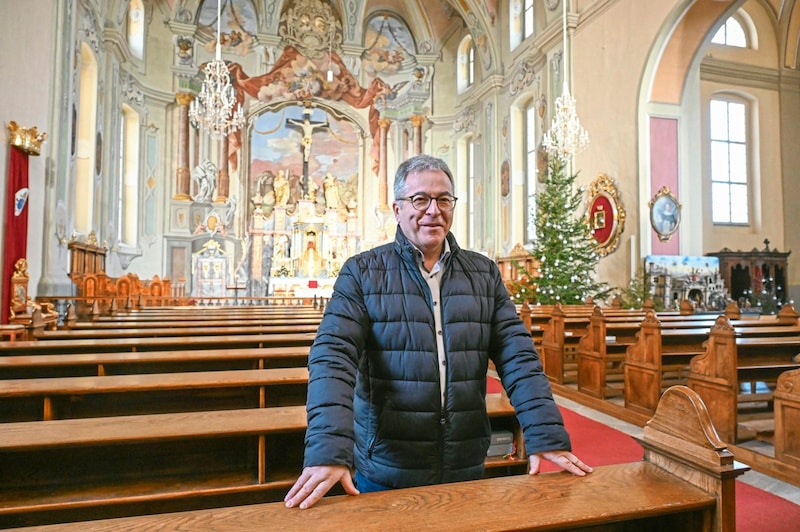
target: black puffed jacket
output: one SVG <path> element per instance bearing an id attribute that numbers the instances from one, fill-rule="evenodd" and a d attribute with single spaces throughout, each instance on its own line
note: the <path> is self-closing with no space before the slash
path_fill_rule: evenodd
<path id="1" fill-rule="evenodd" d="M 447 236 L 451 251 L 446 259 L 440 285 L 447 379 L 442 405 L 431 293 L 419 270 L 415 257 L 418 253 L 398 227 L 395 241 L 349 258 L 340 271 L 309 356 L 308 415 L 304 465 L 353 465 L 371 481 L 390 487 L 398 488 L 482 478 L 491 431 L 485 404 L 487 364 L 491 357 L 522 425 L 528 454 L 550 450 L 571 450 L 569 438 L 528 331 L 518 317 L 495 264 L 487 257 L 459 248 L 451 233 Z"/>

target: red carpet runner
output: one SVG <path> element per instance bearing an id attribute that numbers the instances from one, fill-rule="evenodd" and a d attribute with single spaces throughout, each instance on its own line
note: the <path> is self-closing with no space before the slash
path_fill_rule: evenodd
<path id="1" fill-rule="evenodd" d="M 643 456 L 643 450 L 633 438 L 624 433 L 562 407 L 560 407 L 566 427 L 571 437 L 574 453 L 585 462 L 592 466 L 626 463 L 641 460 Z M 736 491 L 737 517 L 737 532 L 797 532 L 800 528 L 800 506 L 767 492 L 737 480 Z M 489 393 L 500 391 L 498 383 L 491 378 L 487 380 Z M 543 462 L 542 471 L 557 471 L 558 467 L 548 462 Z"/>

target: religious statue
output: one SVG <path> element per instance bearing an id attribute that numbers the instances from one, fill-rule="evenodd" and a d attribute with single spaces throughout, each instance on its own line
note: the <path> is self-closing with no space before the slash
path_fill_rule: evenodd
<path id="1" fill-rule="evenodd" d="M 309 179 L 308 184 L 308 198 L 311 202 L 316 203 L 317 199 L 317 193 L 319 186 L 313 179 Z"/>
<path id="2" fill-rule="evenodd" d="M 306 163 L 309 160 L 313 134 L 315 129 L 324 129 L 329 127 L 328 122 L 313 122 L 309 119 L 312 111 L 309 107 L 303 110 L 303 120 L 301 121 L 294 119 L 287 119 L 287 124 L 301 128 L 303 136 L 301 143 L 303 151 L 303 159 Z"/>
<path id="3" fill-rule="evenodd" d="M 230 196 L 226 201 L 227 210 L 226 211 L 224 220 L 223 225 L 225 229 L 230 229 L 233 225 L 236 212 L 238 205 L 238 201 L 235 196 Z"/>
<path id="4" fill-rule="evenodd" d="M 274 243 L 274 258 L 282 259 L 286 257 L 288 250 L 288 237 L 285 235 L 276 235 Z"/>
<path id="5" fill-rule="evenodd" d="M 276 206 L 286 206 L 289 199 L 289 182 L 283 170 L 279 170 L 278 173 L 273 182 L 273 187 L 275 198 L 275 202 Z"/>
<path id="6" fill-rule="evenodd" d="M 194 186 L 195 194 L 190 198 L 194 201 L 200 203 L 207 203 L 211 201 L 217 186 L 216 171 L 215 165 L 210 160 L 205 160 L 192 171 L 191 181 Z"/>
<path id="7" fill-rule="evenodd" d="M 310 231 L 306 234 L 307 240 L 306 249 L 302 257 L 300 267 L 300 274 L 310 278 L 315 276 L 319 273 L 321 260 L 316 246 L 316 234 Z"/>
<path id="8" fill-rule="evenodd" d="M 331 173 L 327 173 L 325 177 L 323 185 L 324 187 L 325 199 L 326 205 L 328 209 L 338 209 L 340 204 L 340 199 L 338 185 L 338 181 Z"/>

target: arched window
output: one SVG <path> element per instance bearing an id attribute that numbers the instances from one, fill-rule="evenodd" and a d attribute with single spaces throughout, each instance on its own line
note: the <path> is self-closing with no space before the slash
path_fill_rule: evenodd
<path id="1" fill-rule="evenodd" d="M 536 228 L 535 224 L 536 206 L 537 162 L 537 142 L 536 138 L 537 108 L 535 101 L 532 98 L 528 103 L 525 109 L 525 135 L 526 197 L 525 205 L 526 221 L 526 226 L 525 230 L 526 238 L 526 242 L 533 242 L 536 238 Z"/>
<path id="2" fill-rule="evenodd" d="M 86 43 L 81 43 L 81 63 L 79 87 L 79 109 L 77 119 L 77 148 L 75 169 L 76 183 L 73 200 L 75 207 L 75 229 L 85 235 L 94 229 L 93 224 L 95 192 L 95 175 L 98 137 L 96 124 L 97 116 L 98 68 L 94 54 Z"/>
<path id="3" fill-rule="evenodd" d="M 459 46 L 457 59 L 458 63 L 457 68 L 457 88 L 459 93 L 462 93 L 474 84 L 475 73 L 474 71 L 475 67 L 474 48 L 473 41 L 471 36 L 465 36 L 462 40 Z"/>
<path id="4" fill-rule="evenodd" d="M 130 0 L 129 4 L 127 26 L 127 36 L 128 44 L 131 54 L 136 58 L 140 60 L 144 59 L 144 54 L 145 14 L 142 0 Z"/>
<path id="5" fill-rule="evenodd" d="M 127 246 L 136 247 L 138 240 L 138 214 L 140 150 L 139 116 L 137 112 L 126 104 L 122 104 L 122 118 L 120 126 L 120 153 L 119 182 L 117 202 L 117 216 L 118 237 L 119 242 Z"/>
<path id="6" fill-rule="evenodd" d="M 748 46 L 748 42 L 747 35 L 743 26 L 735 17 L 729 17 L 723 26 L 719 28 L 719 29 L 712 39 L 712 43 L 717 44 L 745 48 Z"/>
<path id="7" fill-rule="evenodd" d="M 712 221 L 716 224 L 734 224 L 745 225 L 750 223 L 749 202 L 750 194 L 749 163 L 748 104 L 740 100 L 732 98 L 715 98 L 710 101 L 709 115 L 710 125 L 710 157 L 711 177 Z"/>

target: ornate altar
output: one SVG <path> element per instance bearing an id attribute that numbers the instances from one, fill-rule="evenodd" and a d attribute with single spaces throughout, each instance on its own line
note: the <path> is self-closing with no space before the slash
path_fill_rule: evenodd
<path id="1" fill-rule="evenodd" d="M 268 286 L 262 287 L 267 295 L 317 295 L 328 296 L 332 290 L 333 281 L 346 258 L 358 251 L 360 243 L 355 201 L 345 205 L 340 198 L 336 179 L 329 174 L 321 187 L 306 177 L 307 185 L 303 185 L 302 180 L 294 180 L 297 190 L 284 191 L 286 177 L 280 173 L 263 183 L 264 196 L 259 189 L 251 199 L 254 209 L 248 231 L 251 242 L 249 253 L 249 276 L 251 280 L 268 279 Z M 324 194 L 316 194 L 322 187 Z"/>
<path id="2" fill-rule="evenodd" d="M 209 239 L 200 250 L 192 255 L 192 296 L 199 298 L 224 298 L 228 296 L 229 277 L 232 271 L 231 257 L 222 248 L 219 242 L 213 239 Z"/>

